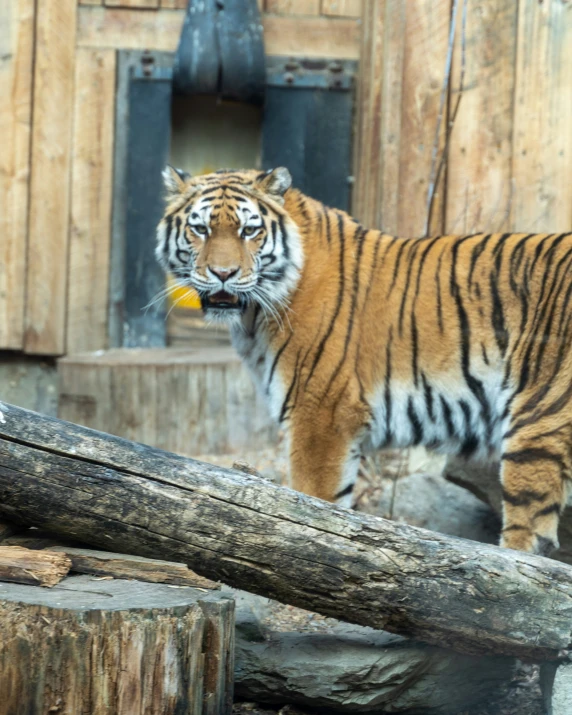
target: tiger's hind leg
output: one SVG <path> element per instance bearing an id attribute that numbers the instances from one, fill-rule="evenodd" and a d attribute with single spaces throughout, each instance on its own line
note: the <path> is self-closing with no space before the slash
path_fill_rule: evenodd
<path id="1" fill-rule="evenodd" d="M 570 453 L 571 435 L 570 425 L 544 432 L 541 421 L 532 432 L 528 424 L 526 436 L 518 433 L 506 440 L 501 461 L 501 476 L 503 500 L 503 525 L 501 546 L 547 556 L 558 547 L 558 527 L 560 516 L 566 504 L 572 474 Z"/>

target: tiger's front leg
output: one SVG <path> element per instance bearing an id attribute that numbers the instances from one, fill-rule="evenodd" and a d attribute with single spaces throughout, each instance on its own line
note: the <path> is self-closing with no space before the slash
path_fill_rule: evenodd
<path id="1" fill-rule="evenodd" d="M 352 493 L 357 477 L 361 454 L 360 445 L 363 428 L 352 420 L 345 422 L 341 420 L 336 421 L 330 410 L 320 409 L 300 410 L 293 411 L 290 421 L 289 435 L 290 457 L 290 486 L 296 490 L 348 508 L 352 502 Z"/>

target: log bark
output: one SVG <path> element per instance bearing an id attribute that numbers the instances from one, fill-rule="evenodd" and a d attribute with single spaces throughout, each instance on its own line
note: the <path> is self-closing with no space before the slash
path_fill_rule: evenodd
<path id="1" fill-rule="evenodd" d="M 215 594 L 203 599 L 204 594 L 193 589 L 120 580 L 97 582 L 87 576 L 75 576 L 64 580 L 59 586 L 49 591 L 26 586 L 0 583 L 0 701 L 4 712 L 20 715 L 27 713 L 55 713 L 62 715 L 125 713 L 136 715 L 187 713 L 191 715 L 231 715 L 233 682 L 224 675 L 216 683 L 224 692 L 209 692 L 208 662 L 218 663 L 216 652 L 208 653 L 207 631 L 217 629 L 232 640 L 234 628 L 234 604 L 232 599 Z M 214 711 L 209 704 L 214 699 L 221 708 Z M 217 612 L 218 622 L 212 623 Z"/>
<path id="2" fill-rule="evenodd" d="M 64 553 L 45 551 L 40 552 L 16 546 L 8 546 L 0 545 L 0 581 L 40 586 L 51 587 L 59 583 L 70 571 L 71 559 Z"/>
<path id="3" fill-rule="evenodd" d="M 551 560 L 449 537 L 340 508 L 244 474 L 193 461 L 4 404 L 0 424 L 0 515 L 104 548 L 186 563 L 200 574 L 243 589 L 358 624 L 367 625 L 469 653 L 496 653 L 534 659 L 558 659 L 572 644 L 572 569 Z"/>

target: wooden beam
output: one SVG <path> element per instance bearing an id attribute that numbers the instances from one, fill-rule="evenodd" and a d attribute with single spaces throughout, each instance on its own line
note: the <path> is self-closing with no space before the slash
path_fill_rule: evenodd
<path id="1" fill-rule="evenodd" d="M 105 6 L 110 7 L 138 8 L 145 9 L 157 9 L 159 6 L 159 0 L 104 0 Z"/>
<path id="2" fill-rule="evenodd" d="M 108 293 L 113 171 L 113 132 L 114 122 L 116 54 L 114 50 L 78 48 L 76 56 L 76 82 L 73 143 L 69 281 L 67 313 L 67 353 L 105 349 L 108 343 Z"/>
<path id="3" fill-rule="evenodd" d="M 150 557 L 181 561 L 208 578 L 327 615 L 471 653 L 497 653 L 535 660 L 559 659 L 570 646 L 570 624 L 572 620 L 572 568 L 549 559 L 459 539 L 337 507 L 249 475 L 190 460 L 4 404 L 0 426 L 0 514 L 99 546 Z"/>
<path id="4" fill-rule="evenodd" d="M 513 163 L 512 177 L 514 194 L 512 204 L 511 230 L 536 231 L 563 232 L 572 230 L 572 93 L 571 89 L 572 67 L 572 14 L 568 5 L 555 1 L 542 3 L 519 2 L 518 33 L 514 119 Z"/>
<path id="5" fill-rule="evenodd" d="M 71 155 L 75 57 L 77 0 L 38 0 L 36 31 L 36 59 L 34 77 L 34 111 L 33 115 L 31 187 L 27 279 L 27 297 L 25 347 L 26 352 L 44 354 L 62 354 L 65 348 L 65 320 L 67 285 Z M 99 9 L 85 6 L 84 10 L 92 11 Z"/>
<path id="6" fill-rule="evenodd" d="M 320 0 L 266 0 L 266 12 L 279 14 L 304 15 L 320 15 Z"/>
<path id="7" fill-rule="evenodd" d="M 365 4 L 362 0 L 322 0 L 321 12 L 323 15 L 353 17 L 361 17 L 362 13 L 362 5 Z"/>
<path id="8" fill-rule="evenodd" d="M 160 5 L 161 9 L 181 9 L 185 10 L 188 4 L 188 0 L 162 0 Z"/>
<path id="9" fill-rule="evenodd" d="M 468 2 L 466 38 L 462 43 L 462 0 L 459 0 L 457 33 L 453 60 L 451 106 L 456 105 L 463 66 L 463 44 L 466 49 L 464 85 L 458 113 L 452 132 L 447 168 L 446 231 L 452 233 L 467 233 L 508 229 L 510 223 L 513 110 L 518 3 L 513 0 L 484 0 L 477 4 Z"/>
<path id="10" fill-rule="evenodd" d="M 22 349 L 24 336 L 25 276 L 29 189 L 30 140 L 31 120 L 35 1 L 31 0 L 0 0 L 0 238 L 0 349 Z"/>
<path id="11" fill-rule="evenodd" d="M 78 11 L 78 46 L 123 49 L 149 49 L 175 52 L 177 46 L 184 17 L 184 10 L 161 10 L 153 12 L 137 9 L 122 9 L 81 6 Z M 262 17 L 265 35 L 266 54 L 357 59 L 359 55 L 359 25 L 357 20 L 352 18 L 306 17 L 302 18 L 288 16 L 266 15 Z"/>

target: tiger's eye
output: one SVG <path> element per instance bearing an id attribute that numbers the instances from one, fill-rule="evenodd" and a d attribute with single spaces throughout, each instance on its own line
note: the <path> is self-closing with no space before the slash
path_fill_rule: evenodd
<path id="1" fill-rule="evenodd" d="M 194 230 L 201 235 L 206 235 L 208 232 L 207 227 L 204 225 L 198 224 L 194 226 L 193 227 Z"/>
<path id="2" fill-rule="evenodd" d="M 249 237 L 254 235 L 259 229 L 259 227 L 249 226 L 245 226 L 242 232 L 243 236 Z"/>

